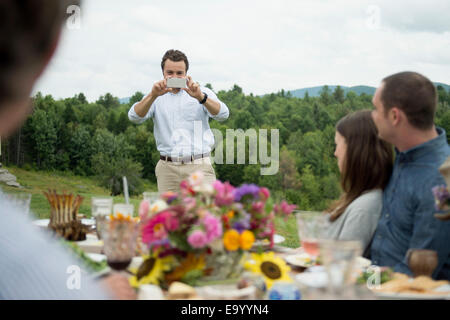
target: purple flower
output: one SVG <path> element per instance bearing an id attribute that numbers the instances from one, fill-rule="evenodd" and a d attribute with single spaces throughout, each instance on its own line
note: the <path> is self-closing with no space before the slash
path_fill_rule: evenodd
<path id="1" fill-rule="evenodd" d="M 257 185 L 253 184 L 245 184 L 240 187 L 236 189 L 235 190 L 235 201 L 241 201 L 242 198 L 247 195 L 252 195 L 254 199 L 258 199 L 259 195 L 259 191 L 260 189 Z"/>
<path id="2" fill-rule="evenodd" d="M 432 190 L 435 200 L 435 209 L 439 211 L 442 210 L 446 210 L 448 205 L 450 204 L 450 194 L 446 186 L 444 185 L 438 185 L 440 186 L 435 186 Z"/>
<path id="3" fill-rule="evenodd" d="M 233 229 L 235 229 L 240 233 L 241 233 L 246 230 L 250 229 L 250 216 L 249 214 L 245 214 L 244 218 L 238 221 L 233 224 Z"/>

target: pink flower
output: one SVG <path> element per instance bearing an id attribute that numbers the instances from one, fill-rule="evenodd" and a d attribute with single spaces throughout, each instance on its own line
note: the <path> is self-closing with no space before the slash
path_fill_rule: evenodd
<path id="1" fill-rule="evenodd" d="M 196 171 L 189 176 L 188 181 L 191 186 L 198 186 L 202 184 L 204 179 L 204 175 L 202 171 Z"/>
<path id="2" fill-rule="evenodd" d="M 144 220 L 146 217 L 148 213 L 150 205 L 148 201 L 147 200 L 143 200 L 140 204 L 139 211 L 139 215 L 141 220 Z"/>
<path id="3" fill-rule="evenodd" d="M 207 243 L 207 238 L 205 233 L 201 230 L 197 229 L 198 230 L 194 230 L 188 237 L 188 243 L 194 248 L 204 248 Z"/>
<path id="4" fill-rule="evenodd" d="M 226 206 L 231 205 L 234 201 L 234 192 L 235 188 L 228 182 L 223 183 L 219 180 L 216 180 L 213 185 L 213 187 L 216 191 L 215 205 L 220 206 Z"/>
<path id="5" fill-rule="evenodd" d="M 177 229 L 179 225 L 178 221 L 174 215 L 169 211 L 164 211 L 159 213 L 150 219 L 147 224 L 143 227 L 142 232 L 142 241 L 147 244 L 162 240 L 168 237 L 168 231 L 173 231 Z"/>
<path id="6" fill-rule="evenodd" d="M 178 229 L 179 225 L 179 223 L 177 219 L 169 212 L 168 211 L 166 215 L 165 226 L 168 231 L 174 231 Z"/>
<path id="7" fill-rule="evenodd" d="M 185 206 L 185 210 L 188 211 L 192 210 L 196 205 L 196 199 L 191 197 L 187 197 L 183 199 L 183 205 Z"/>
<path id="8" fill-rule="evenodd" d="M 214 217 L 212 214 L 208 214 L 202 219 L 202 223 L 204 224 L 206 231 L 206 238 L 208 243 L 218 238 L 222 235 L 222 224 L 219 218 Z"/>
<path id="9" fill-rule="evenodd" d="M 147 244 L 151 244 L 153 242 L 165 239 L 167 236 L 167 231 L 164 225 L 165 219 L 165 218 L 162 214 L 158 214 L 149 220 L 147 224 L 143 227 L 142 232 L 142 241 Z"/>
<path id="10" fill-rule="evenodd" d="M 264 209 L 264 203 L 258 201 L 258 202 L 253 203 L 252 206 L 252 210 L 257 213 L 262 213 Z"/>
<path id="11" fill-rule="evenodd" d="M 290 205 L 284 200 L 283 200 L 280 205 L 275 205 L 274 208 L 275 213 L 284 215 L 286 219 L 288 217 L 297 206 L 295 205 Z"/>
<path id="12" fill-rule="evenodd" d="M 263 201 L 265 201 L 270 197 L 270 193 L 268 189 L 264 187 L 261 187 L 259 191 L 260 191 L 261 199 L 262 197 Z"/>
<path id="13" fill-rule="evenodd" d="M 180 184 L 180 189 L 182 196 L 195 195 L 195 191 L 192 188 L 192 187 L 187 180 L 182 180 Z"/>

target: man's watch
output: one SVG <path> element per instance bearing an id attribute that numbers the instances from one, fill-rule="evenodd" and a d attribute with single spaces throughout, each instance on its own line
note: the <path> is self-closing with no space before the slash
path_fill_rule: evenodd
<path id="1" fill-rule="evenodd" d="M 198 103 L 203 104 L 206 102 L 206 101 L 208 97 L 208 95 L 207 94 L 203 92 L 204 96 L 204 98 Z"/>

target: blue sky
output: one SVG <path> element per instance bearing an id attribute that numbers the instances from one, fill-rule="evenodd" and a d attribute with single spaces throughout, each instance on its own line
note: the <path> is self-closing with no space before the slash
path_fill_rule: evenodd
<path id="1" fill-rule="evenodd" d="M 328 84 L 377 86 L 382 78 L 395 72 L 409 70 L 420 72 L 434 81 L 450 84 L 450 2 L 446 0 L 414 1 L 266 1 L 205 0 L 195 1 L 155 1 L 133 0 L 124 1 L 84 0 L 82 4 L 79 29 L 64 28 L 60 45 L 49 67 L 34 89 L 58 98 L 70 97 L 82 91 L 91 102 L 108 91 L 119 97 L 131 96 L 136 91 L 149 92 L 153 83 L 162 77 L 160 63 L 162 56 L 167 49 L 176 48 L 186 53 L 190 62 L 189 74 L 200 83 L 211 83 L 216 91 L 231 88 L 235 83 L 242 87 L 245 93 L 263 94 L 285 89 L 293 89 Z"/>

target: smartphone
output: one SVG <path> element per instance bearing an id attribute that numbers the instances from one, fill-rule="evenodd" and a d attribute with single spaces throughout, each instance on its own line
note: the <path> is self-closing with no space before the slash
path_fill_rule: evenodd
<path id="1" fill-rule="evenodd" d="M 167 88 L 185 88 L 187 87 L 186 83 L 186 79 L 184 78 L 168 78 L 167 81 Z"/>

